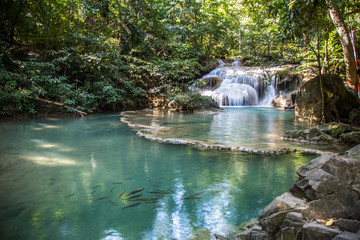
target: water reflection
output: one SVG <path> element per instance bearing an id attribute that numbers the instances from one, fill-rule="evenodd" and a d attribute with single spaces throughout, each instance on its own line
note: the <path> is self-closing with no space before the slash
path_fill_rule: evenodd
<path id="1" fill-rule="evenodd" d="M 138 111 L 124 114 L 123 122 L 136 129 L 147 129 L 147 138 L 164 142 L 173 142 L 186 144 L 187 141 L 192 140 L 198 141 L 202 144 L 226 146 L 235 148 L 256 149 L 270 151 L 287 148 L 303 150 L 308 149 L 335 152 L 342 152 L 346 150 L 347 146 L 339 144 L 332 144 L 320 145 L 295 142 L 283 141 L 282 138 L 286 130 L 299 130 L 312 127 L 311 123 L 300 121 L 294 119 L 294 112 L 274 108 L 264 107 L 226 107 L 224 111 L 215 113 L 207 112 L 200 112 L 193 114 L 167 111 L 157 110 Z"/>
<path id="2" fill-rule="evenodd" d="M 172 222 L 171 227 L 172 225 L 172 238 L 177 239 L 187 239 L 191 236 L 192 230 L 188 214 L 188 212 L 184 203 L 184 199 L 185 191 L 184 186 L 181 179 L 179 178 L 178 178 L 174 180 L 175 186 L 175 192 L 173 195 L 174 206 L 174 210 L 171 215 Z"/>
<path id="3" fill-rule="evenodd" d="M 198 219 L 196 224 L 203 227 L 213 234 L 219 234 L 225 236 L 232 232 L 236 229 L 232 216 L 237 214 L 235 209 L 232 204 L 233 198 L 232 190 L 241 191 L 230 184 L 226 181 L 225 179 L 223 183 L 219 183 L 208 189 L 208 191 L 212 192 L 213 194 L 211 198 L 207 200 L 203 201 L 198 205 L 196 210 Z"/>
<path id="4" fill-rule="evenodd" d="M 95 172 L 97 165 L 94 155 L 94 152 L 92 152 L 90 156 L 90 163 L 92 170 L 92 172 Z"/>
<path id="5" fill-rule="evenodd" d="M 12 122 L 0 121 L 0 236 L 5 239 L 186 239 L 213 239 L 215 234 L 226 235 L 242 222 L 256 216 L 262 208 L 276 196 L 288 190 L 297 177 L 295 173 L 296 169 L 314 157 L 298 153 L 280 157 L 262 156 L 238 153 L 199 150 L 181 145 L 161 144 L 145 140 L 135 135 L 135 131 L 113 117 L 108 118 L 102 115 L 88 117 L 81 119 L 60 119 L 50 123 L 59 125 L 59 128 L 45 128 L 41 131 L 31 131 L 38 122 L 47 124 L 47 119 Z M 205 131 L 196 133 L 201 137 L 208 136 L 212 122 L 229 120 L 222 118 L 215 120 L 216 114 L 202 114 L 196 118 L 190 114 L 183 114 L 177 119 L 178 113 L 167 114 L 159 113 L 156 123 L 160 126 L 173 126 L 185 124 L 194 131 L 201 128 Z M 159 198 L 153 201 L 138 200 L 141 204 L 127 208 L 138 201 L 119 197 L 141 188 L 142 199 Z M 162 193 L 148 193 L 160 189 Z M 64 153 L 63 148 L 74 149 Z M 236 125 L 235 117 L 230 121 Z M 143 121 L 151 122 L 146 116 Z M 53 145 L 48 147 L 39 147 L 43 145 Z"/>

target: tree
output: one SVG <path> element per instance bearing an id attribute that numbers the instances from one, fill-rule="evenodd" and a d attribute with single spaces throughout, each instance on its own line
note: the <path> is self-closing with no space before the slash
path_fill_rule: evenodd
<path id="1" fill-rule="evenodd" d="M 348 29 L 345 23 L 343 15 L 344 15 L 344 10 L 340 11 L 339 6 L 343 5 L 340 3 L 343 1 L 330 0 L 326 0 L 331 17 L 339 35 L 343 50 L 347 78 L 350 83 L 355 86 L 355 88 L 358 92 L 359 86 L 359 82 L 357 78 L 357 74 L 356 63 L 353 49 L 353 45 L 349 35 Z"/>

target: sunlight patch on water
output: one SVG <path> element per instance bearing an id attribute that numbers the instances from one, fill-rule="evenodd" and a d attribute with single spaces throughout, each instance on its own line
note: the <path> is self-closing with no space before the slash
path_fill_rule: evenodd
<path id="1" fill-rule="evenodd" d="M 48 156 L 34 155 L 33 154 L 25 155 L 21 156 L 21 158 L 32 162 L 39 165 L 50 166 L 61 166 L 72 165 L 74 166 L 79 164 L 74 160 L 54 153 L 50 152 L 46 154 Z"/>
<path id="2" fill-rule="evenodd" d="M 70 152 L 75 150 L 74 148 L 68 147 L 55 143 L 48 142 L 44 140 L 36 139 L 32 139 L 30 140 L 36 144 L 35 147 L 45 149 L 53 149 L 60 152 Z"/>
<path id="3" fill-rule="evenodd" d="M 57 125 L 53 125 L 42 123 L 38 123 L 36 124 L 42 127 L 40 128 L 47 129 L 58 129 L 62 128 L 61 126 Z"/>

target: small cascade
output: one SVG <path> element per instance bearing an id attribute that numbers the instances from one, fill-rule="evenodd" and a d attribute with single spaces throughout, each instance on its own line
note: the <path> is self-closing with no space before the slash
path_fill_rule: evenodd
<path id="1" fill-rule="evenodd" d="M 276 84 L 276 80 L 273 76 L 274 70 L 265 70 L 258 68 L 241 67 L 238 60 L 237 60 L 230 64 L 226 64 L 220 60 L 218 67 L 202 78 L 202 80 L 208 81 L 207 88 L 201 90 L 203 96 L 210 96 L 221 106 L 272 106 L 272 100 L 277 97 Z"/>

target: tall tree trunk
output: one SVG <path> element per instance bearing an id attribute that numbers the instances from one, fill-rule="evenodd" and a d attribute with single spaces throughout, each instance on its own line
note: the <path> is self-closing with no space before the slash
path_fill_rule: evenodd
<path id="1" fill-rule="evenodd" d="M 337 1 L 335 0 L 326 0 L 330 14 L 330 15 L 339 35 L 343 50 L 345 64 L 346 66 L 346 73 L 348 81 L 358 89 L 358 85 L 357 72 L 354 53 L 353 51 L 353 47 L 349 33 L 347 29 L 344 21 L 342 12 L 340 10 L 337 6 Z"/>
<path id="2" fill-rule="evenodd" d="M 321 110 L 322 116 L 321 123 L 325 123 L 326 122 L 325 113 L 325 104 L 324 93 L 323 84 L 322 73 L 321 68 L 322 70 L 321 63 L 320 45 L 320 37 L 318 34 L 317 39 L 317 54 L 314 49 L 314 51 L 317 59 L 318 66 L 319 80 L 319 81 L 321 96 Z"/>

